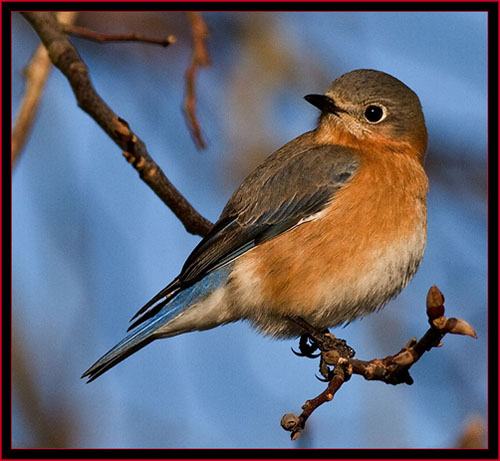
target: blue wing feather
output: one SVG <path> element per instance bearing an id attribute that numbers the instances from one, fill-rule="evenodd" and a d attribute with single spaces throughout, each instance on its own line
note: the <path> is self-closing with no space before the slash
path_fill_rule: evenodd
<path id="1" fill-rule="evenodd" d="M 284 146 L 266 159 L 241 185 L 229 200 L 220 217 L 208 234 L 196 247 L 186 261 L 179 276 L 143 307 L 139 311 L 132 320 L 138 317 L 131 327 L 132 328 L 156 315 L 178 292 L 186 289 L 212 272 L 224 266 L 259 244 L 293 228 L 302 220 L 322 210 L 333 200 L 337 191 L 349 181 L 359 166 L 361 160 L 349 148 L 327 145 L 311 147 L 310 143 L 301 148 L 300 143 L 307 139 L 307 134 Z"/>
<path id="2" fill-rule="evenodd" d="M 361 161 L 350 149 L 337 146 L 321 146 L 311 147 L 311 133 L 306 133 L 274 153 L 246 179 L 230 199 L 217 222 L 205 238 L 201 241 L 188 258 L 179 276 L 161 291 L 138 312 L 127 336 L 83 374 L 91 381 L 159 336 L 158 330 L 169 336 L 184 332 L 175 330 L 175 318 L 195 303 L 201 300 L 229 279 L 233 261 L 257 245 L 291 229 L 324 208 L 335 199 L 336 192 L 351 180 Z M 171 331 L 165 327 L 170 322 Z"/>

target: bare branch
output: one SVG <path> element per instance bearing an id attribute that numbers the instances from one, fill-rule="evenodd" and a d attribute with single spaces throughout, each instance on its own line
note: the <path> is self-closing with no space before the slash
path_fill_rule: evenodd
<path id="1" fill-rule="evenodd" d="M 120 148 L 124 151 L 124 155 L 138 172 L 141 178 L 175 214 L 181 221 L 189 233 L 204 236 L 212 226 L 210 222 L 200 215 L 172 184 L 149 154 L 144 143 L 130 128 L 127 122 L 115 114 L 96 92 L 91 82 L 88 69 L 73 46 L 68 40 L 54 14 L 49 12 L 26 12 L 21 14 L 28 20 L 39 36 L 47 49 L 51 61 L 67 78 L 76 97 L 79 107 L 91 116 Z"/>
<path id="2" fill-rule="evenodd" d="M 11 168 L 13 169 L 28 138 L 31 131 L 42 93 L 48 76 L 52 66 L 45 47 L 41 44 L 34 54 L 24 72 L 26 79 L 26 84 L 25 93 L 13 128 L 11 142 Z M 62 23 L 69 23 L 75 20 L 78 12 L 57 12 L 58 20 Z"/>
<path id="3" fill-rule="evenodd" d="M 393 385 L 405 383 L 412 384 L 413 380 L 408 372 L 411 366 L 416 363 L 425 352 L 430 350 L 434 347 L 440 347 L 442 338 L 447 334 L 454 334 L 467 335 L 477 339 L 475 331 L 466 321 L 456 318 L 446 318 L 444 314 L 444 297 L 436 286 L 432 286 L 429 290 L 426 303 L 428 320 L 430 325 L 429 329 L 418 342 L 414 337 L 396 354 L 384 358 L 365 361 L 353 358 L 354 352 L 343 340 L 335 338 L 332 334 L 319 333 L 301 318 L 291 318 L 310 335 L 321 352 L 320 371 L 329 383 L 327 389 L 315 398 L 307 401 L 302 407 L 303 411 L 298 417 L 292 414 L 287 414 L 282 417 L 281 424 L 284 429 L 291 432 L 291 438 L 296 439 L 304 428 L 307 420 L 314 410 L 324 403 L 331 400 L 344 382 L 348 380 L 352 374 L 358 374 L 369 380 L 378 380 Z M 332 371 L 329 366 L 333 367 Z"/>
<path id="4" fill-rule="evenodd" d="M 326 389 L 312 400 L 307 400 L 302 407 L 303 411 L 298 417 L 293 414 L 287 414 L 282 417 L 281 424 L 285 430 L 292 432 L 291 437 L 292 440 L 297 439 L 304 428 L 307 420 L 314 410 L 324 403 L 333 400 L 336 393 L 344 383 L 346 379 L 343 367 L 335 367 L 334 377 L 330 380 Z"/>
<path id="5" fill-rule="evenodd" d="M 206 145 L 202 135 L 200 126 L 196 116 L 196 101 L 195 78 L 200 67 L 207 67 L 211 64 L 206 45 L 206 41 L 209 31 L 200 13 L 196 12 L 188 12 L 187 14 L 191 24 L 193 39 L 193 50 L 190 64 L 185 74 L 186 86 L 186 93 L 184 103 L 184 109 L 188 126 L 196 146 L 203 149 Z"/>
<path id="6" fill-rule="evenodd" d="M 63 29 L 64 33 L 100 43 L 103 43 L 115 41 L 130 42 L 128 41 L 155 44 L 165 47 L 176 42 L 175 36 L 171 35 L 163 39 L 159 39 L 146 37 L 136 34 L 110 34 L 100 33 L 85 27 L 68 24 L 64 24 Z"/>

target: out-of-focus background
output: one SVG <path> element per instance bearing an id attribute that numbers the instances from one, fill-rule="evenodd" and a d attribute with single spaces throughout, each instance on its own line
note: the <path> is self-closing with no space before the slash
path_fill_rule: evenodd
<path id="1" fill-rule="evenodd" d="M 134 32 L 159 37 L 174 34 L 178 43 L 167 48 L 135 43 L 100 44 L 71 38 L 89 68 L 96 90 L 146 143 L 149 151 L 170 179 L 204 216 L 214 221 L 241 180 L 272 151 L 315 125 L 317 110 L 302 99 L 305 94 L 323 92 L 336 77 L 356 68 L 373 68 L 390 73 L 410 86 L 421 99 L 430 135 L 426 169 L 430 177 L 428 244 L 423 264 L 411 284 L 381 312 L 336 331 L 365 359 L 396 353 L 410 338 L 426 332 L 425 296 L 434 283 L 445 293 L 447 314 L 467 319 L 477 331 L 478 339 L 446 335 L 441 349 L 432 349 L 411 371 L 415 384 L 392 386 L 355 377 L 334 398 L 314 413 L 301 437 L 293 443 L 279 425 L 283 413 L 299 413 L 302 403 L 325 388 L 315 377 L 318 362 L 294 356 L 289 350 L 297 341 L 275 341 L 257 334 L 246 324 L 240 323 L 154 342 L 92 383 L 79 379 L 82 372 L 124 336 L 131 315 L 176 275 L 199 238 L 190 234 L 121 157 L 121 151 L 77 105 L 66 79 L 55 69 L 50 75 L 31 136 L 13 172 L 13 447 L 456 447 L 467 426 L 484 424 L 487 410 L 487 13 L 333 13 L 203 13 L 210 32 L 208 47 L 213 66 L 199 71 L 197 82 L 198 117 L 209 147 L 200 153 L 193 144 L 181 110 L 184 93 L 184 75 L 191 56 L 191 28 L 184 12 L 107 13 L 80 13 L 76 23 L 103 32 Z M 13 121 L 24 91 L 23 69 L 40 42 L 28 23 L 18 14 L 12 16 Z"/>

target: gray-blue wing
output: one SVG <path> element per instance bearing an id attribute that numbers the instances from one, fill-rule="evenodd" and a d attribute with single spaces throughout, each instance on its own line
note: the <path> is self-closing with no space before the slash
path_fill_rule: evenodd
<path id="1" fill-rule="evenodd" d="M 140 316 L 130 328 L 134 327 L 154 315 L 175 295 L 216 269 L 230 262 L 257 245 L 291 229 L 309 217 L 321 211 L 334 200 L 336 192 L 350 181 L 360 164 L 360 160 L 351 149 L 337 146 L 302 147 L 303 142 L 298 138 L 280 149 L 265 160 L 239 187 L 228 202 L 220 217 L 211 230 L 192 252 L 186 261 L 179 276 L 140 310 L 135 317 Z"/>

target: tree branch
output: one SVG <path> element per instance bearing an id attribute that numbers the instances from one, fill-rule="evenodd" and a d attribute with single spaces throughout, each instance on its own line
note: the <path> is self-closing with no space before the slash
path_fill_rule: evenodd
<path id="1" fill-rule="evenodd" d="M 206 145 L 202 135 L 200 126 L 196 116 L 196 101 L 195 78 L 199 68 L 211 66 L 210 60 L 206 46 L 206 41 L 209 31 L 200 13 L 196 12 L 188 12 L 187 14 L 191 24 L 193 39 L 193 50 L 190 64 L 185 74 L 186 86 L 186 91 L 184 103 L 184 109 L 187 122 L 194 141 L 197 147 L 203 149 Z"/>
<path id="2" fill-rule="evenodd" d="M 11 169 L 13 170 L 23 148 L 30 134 L 38 107 L 46 81 L 52 66 L 45 47 L 40 45 L 25 69 L 24 73 L 26 80 L 25 92 L 16 119 L 12 132 L 11 143 Z M 62 23 L 68 23 L 74 21 L 78 13 L 76 12 L 57 12 L 57 18 Z"/>
<path id="3" fill-rule="evenodd" d="M 67 78 L 77 99 L 78 106 L 93 118 L 110 137 L 124 152 L 124 156 L 138 172 L 141 178 L 175 214 L 181 221 L 189 233 L 204 236 L 212 226 L 210 222 L 200 215 L 172 184 L 149 154 L 144 143 L 130 128 L 127 122 L 115 114 L 96 92 L 90 80 L 88 69 L 64 33 L 63 28 L 52 12 L 26 12 L 21 14 L 28 20 L 39 36 L 48 51 L 49 56 L 52 62 Z"/>
<path id="4" fill-rule="evenodd" d="M 110 34 L 100 33 L 85 27 L 69 24 L 65 24 L 62 26 L 64 33 L 100 43 L 115 41 L 129 41 L 146 43 L 151 44 L 156 44 L 165 47 L 176 42 L 176 37 L 170 34 L 167 38 L 161 39 L 146 37 L 136 34 Z"/>
<path id="5" fill-rule="evenodd" d="M 418 342 L 414 337 L 396 354 L 380 359 L 365 361 L 353 358 L 354 352 L 344 341 L 336 338 L 329 333 L 325 334 L 319 333 L 305 321 L 299 318 L 291 318 L 298 324 L 312 337 L 321 352 L 320 371 L 329 383 L 327 389 L 313 399 L 306 401 L 302 407 L 303 411 L 299 416 L 292 414 L 287 414 L 282 417 L 281 424 L 284 429 L 291 432 L 292 440 L 296 439 L 304 428 L 307 420 L 314 410 L 327 401 L 331 401 L 336 393 L 352 374 L 358 374 L 369 380 L 377 380 L 394 385 L 403 383 L 412 384 L 413 380 L 408 372 L 411 366 L 416 363 L 425 352 L 430 350 L 434 347 L 440 347 L 442 338 L 447 334 L 454 334 L 467 335 L 477 339 L 475 331 L 466 321 L 458 318 L 446 318 L 444 314 L 444 297 L 436 286 L 432 286 L 429 290 L 427 297 L 427 314 L 430 328 Z"/>

